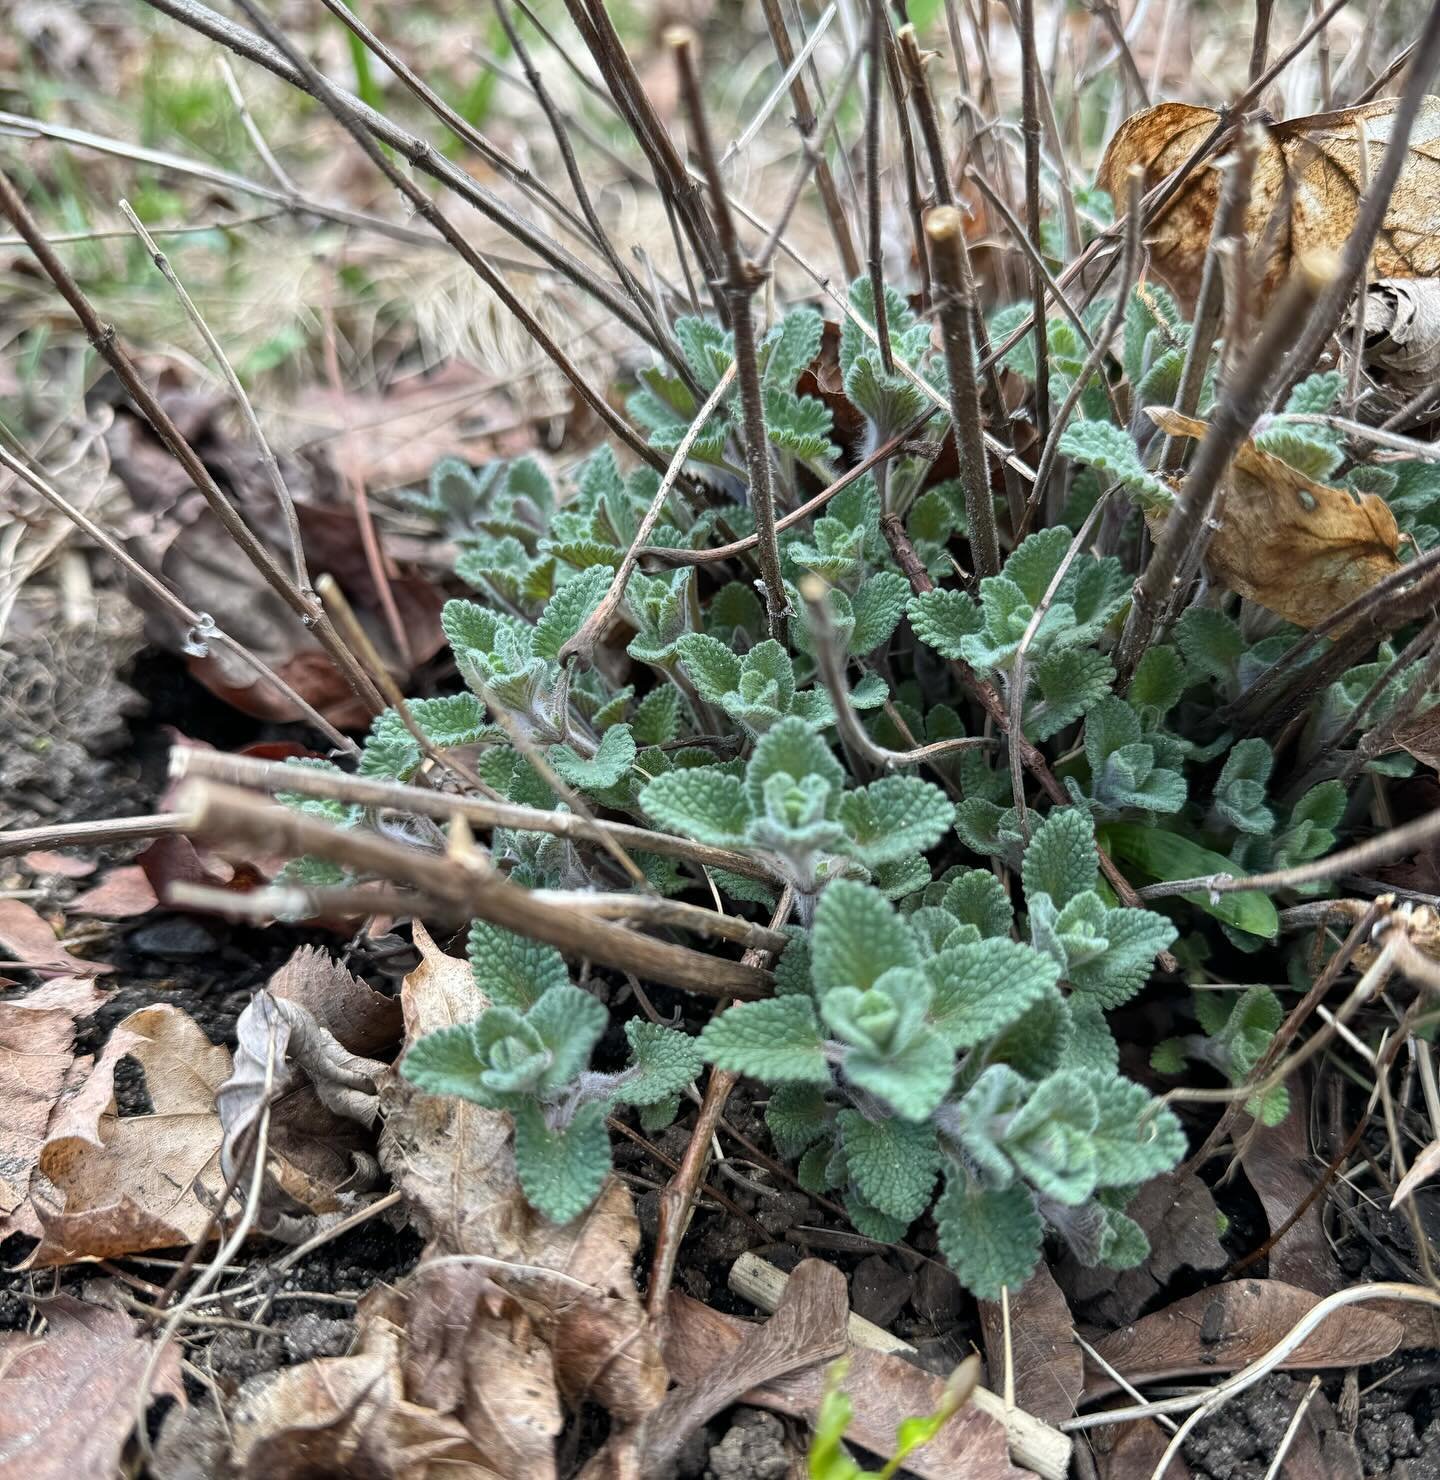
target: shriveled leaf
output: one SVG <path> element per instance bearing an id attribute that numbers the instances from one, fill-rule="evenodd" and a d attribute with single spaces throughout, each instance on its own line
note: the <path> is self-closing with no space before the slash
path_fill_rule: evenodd
<path id="1" fill-rule="evenodd" d="M 1258 283 L 1263 304 L 1286 277 L 1294 260 L 1320 247 L 1339 251 L 1354 226 L 1368 166 L 1371 174 L 1389 139 L 1398 99 L 1388 98 L 1352 108 L 1264 125 L 1245 220 L 1245 234 L 1252 248 L 1266 248 Z M 1424 278 L 1440 276 L 1440 240 L 1433 229 L 1440 186 L 1440 98 L 1424 98 L 1403 165 L 1374 246 L 1369 270 L 1372 278 Z M 1110 140 L 1096 183 L 1118 200 L 1124 199 L 1126 174 L 1132 165 L 1142 166 L 1147 189 L 1177 168 L 1210 135 L 1220 116 L 1209 109 L 1169 101 L 1130 117 Z M 1158 222 L 1146 227 L 1152 265 L 1188 306 L 1194 301 L 1220 195 L 1222 170 L 1212 159 L 1191 173 Z"/>
<path id="2" fill-rule="evenodd" d="M 1242 1279 L 1197 1292 L 1095 1341 L 1096 1351 L 1132 1382 L 1152 1382 L 1199 1373 L 1208 1375 L 1238 1369 L 1266 1353 L 1321 1297 L 1277 1280 Z M 1281 1369 L 1335 1369 L 1377 1362 L 1398 1348 L 1404 1333 L 1399 1321 L 1360 1304 L 1336 1310 L 1280 1364 Z"/>
<path id="3" fill-rule="evenodd" d="M 1207 554 L 1208 565 L 1221 583 L 1299 626 L 1310 629 L 1400 568 L 1400 532 L 1388 504 L 1372 493 L 1357 500 L 1351 493 L 1312 481 L 1278 457 L 1247 441 L 1239 449 L 1233 463 L 1233 486 Z M 1207 424 L 1160 407 L 1147 410 L 1153 422 L 1169 435 L 1203 439 Z"/>
<path id="4" fill-rule="evenodd" d="M 54 981 L 17 1000 L 0 1003 L 0 1240 L 17 1231 L 37 1237 L 42 1229 L 29 1200 L 31 1179 L 50 1121 L 69 1079 L 88 1068 L 88 1060 L 77 1060 L 73 1051 L 77 1018 L 92 1014 L 104 998 L 90 978 Z"/>

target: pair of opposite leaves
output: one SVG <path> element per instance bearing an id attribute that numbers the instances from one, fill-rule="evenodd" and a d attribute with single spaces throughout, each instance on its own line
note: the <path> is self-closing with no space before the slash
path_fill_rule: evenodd
<path id="1" fill-rule="evenodd" d="M 1254 273 L 1261 309 L 1304 253 L 1319 249 L 1340 250 L 1352 229 L 1367 179 L 1373 178 L 1390 140 L 1398 100 L 1386 99 L 1339 111 L 1259 125 L 1260 138 L 1245 219 L 1245 237 L 1259 257 Z M 1369 278 L 1440 278 L 1440 96 L 1424 98 L 1369 264 Z M 1118 201 L 1123 200 L 1130 167 L 1141 166 L 1146 190 L 1176 171 L 1210 137 L 1221 116 L 1213 110 L 1180 103 L 1164 103 L 1135 115 L 1120 126 L 1108 145 L 1096 181 Z M 1146 229 L 1151 263 L 1189 311 L 1193 309 L 1222 187 L 1223 171 L 1213 158 L 1190 173 L 1158 220 Z"/>

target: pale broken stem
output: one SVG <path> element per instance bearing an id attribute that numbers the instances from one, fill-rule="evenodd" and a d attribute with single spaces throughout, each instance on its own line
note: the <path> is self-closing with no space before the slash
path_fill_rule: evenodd
<path id="1" fill-rule="evenodd" d="M 672 456 L 669 465 L 605 595 L 577 632 L 563 644 L 556 658 L 562 665 L 577 657 L 586 666 L 592 664 L 595 644 L 623 601 L 627 585 L 638 563 L 646 543 L 658 523 L 670 494 L 696 441 L 734 382 L 737 372 L 737 362 L 732 361 L 693 419 Z"/>
<path id="2" fill-rule="evenodd" d="M 126 200 L 122 198 L 118 203 L 120 210 L 147 250 L 156 268 L 172 289 L 183 310 L 216 363 L 240 411 L 258 451 L 261 462 L 284 519 L 291 551 L 293 575 L 297 586 L 303 593 L 311 588 L 296 507 L 273 451 L 262 429 L 249 399 L 221 345 L 166 257 Z"/>
<path id="3" fill-rule="evenodd" d="M 1047 1480 L 1067 1480 L 1073 1444 L 1064 1433 L 1023 1409 L 1007 1406 L 1002 1397 L 983 1387 L 976 1386 L 969 1401 L 986 1416 L 1004 1426 L 1012 1461 Z M 775 1265 L 753 1254 L 742 1254 L 730 1271 L 730 1288 L 765 1312 L 773 1314 L 791 1277 Z M 907 1357 L 919 1355 L 915 1347 L 852 1312 L 846 1328 L 854 1345 L 885 1353 Z"/>
<path id="4" fill-rule="evenodd" d="M 389 781 L 223 753 L 176 747 L 170 753 L 171 776 L 209 779 L 275 793 L 290 793 L 418 814 L 443 821 L 461 815 L 471 826 L 539 833 L 603 847 L 602 836 L 608 834 L 623 845 L 688 862 L 696 866 L 718 868 L 756 880 L 770 881 L 769 871 L 747 853 L 699 843 L 678 836 L 638 826 L 475 797 L 448 794 Z"/>
<path id="5" fill-rule="evenodd" d="M 567 908 L 544 904 L 474 856 L 438 857 L 360 829 L 343 829 L 283 807 L 269 805 L 241 789 L 192 780 L 182 790 L 178 805 L 190 815 L 190 834 L 261 847 L 295 856 L 311 854 L 363 873 L 408 884 L 446 908 L 459 908 L 500 927 L 553 946 L 566 955 L 633 972 L 639 977 L 709 996 L 756 998 L 768 995 L 772 979 L 767 971 L 654 939 L 608 921 L 578 916 Z"/>
<path id="6" fill-rule="evenodd" d="M 78 527 L 144 589 L 189 628 L 203 634 L 204 640 L 222 646 L 249 666 L 287 702 L 295 706 L 296 713 L 340 750 L 358 756 L 359 746 L 333 726 L 317 710 L 251 650 L 215 626 L 206 614 L 194 611 L 167 586 L 130 555 L 110 534 L 67 500 L 41 476 L 0 446 L 0 464 L 25 482 L 38 495 Z"/>
<path id="7" fill-rule="evenodd" d="M 678 900 L 630 893 L 609 893 L 537 889 L 531 891 L 531 897 L 544 905 L 552 905 L 600 919 L 638 922 L 654 927 L 672 927 L 711 938 L 731 941 L 771 955 L 779 955 L 790 939 L 776 930 L 760 926 L 739 916 L 725 914 Z"/>

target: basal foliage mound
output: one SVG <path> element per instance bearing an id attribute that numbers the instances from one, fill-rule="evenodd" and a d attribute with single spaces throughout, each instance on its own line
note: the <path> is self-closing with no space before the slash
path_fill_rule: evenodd
<path id="1" fill-rule="evenodd" d="M 981 1298 L 1026 1280 L 1049 1230 L 1089 1263 L 1125 1267 L 1144 1258 L 1146 1237 L 1124 1211 L 1138 1186 L 1185 1156 L 1179 1119 L 1125 1074 L 1107 1016 L 1142 991 L 1169 950 L 1199 986 L 1214 979 L 1205 961 L 1277 948 L 1277 911 L 1264 894 L 1195 892 L 1144 908 L 1122 902 L 1101 871 L 1101 848 L 1130 885 L 1291 867 L 1333 848 L 1347 804 L 1340 776 L 1396 763 L 1364 755 L 1347 771 L 1358 727 L 1374 724 L 1412 678 L 1388 649 L 1319 688 L 1305 711 L 1293 774 L 1280 780 L 1269 741 L 1236 729 L 1236 705 L 1304 634 L 1216 592 L 1181 613 L 1120 683 L 1114 649 L 1130 598 L 1142 516 L 1171 506 L 1177 481 L 1157 471 L 1147 406 L 1176 396 L 1190 328 L 1161 289 L 1131 294 L 1109 393 L 1094 375 L 1059 444 L 1070 483 L 1064 521 L 1009 543 L 1001 572 L 972 585 L 962 578 L 966 504 L 959 483 L 933 477 L 934 445 L 911 443 L 779 536 L 790 621 L 770 632 L 746 554 L 722 564 L 686 564 L 684 556 L 752 533 L 734 391 L 701 429 L 646 547 L 603 637 L 604 662 L 573 661 L 567 647 L 607 595 L 661 484 L 601 447 L 558 490 L 536 460 L 437 468 L 417 504 L 461 550 L 457 572 L 476 594 L 447 604 L 443 624 L 463 690 L 409 705 L 434 747 L 465 750 L 482 781 L 505 800 L 547 810 L 566 807 L 544 770 L 599 812 L 745 856 L 745 874 L 635 851 L 650 890 L 752 915 L 790 901 L 771 998 L 729 1006 L 694 1035 L 635 1017 L 618 1025 L 555 951 L 479 922 L 469 937 L 476 979 L 493 1004 L 478 1020 L 425 1038 L 402 1065 L 416 1086 L 513 1113 L 520 1179 L 535 1208 L 562 1222 L 583 1213 L 611 1168 L 606 1115 L 632 1105 L 647 1129 L 665 1125 L 707 1063 L 762 1082 L 773 1143 L 810 1191 L 837 1191 L 860 1233 L 892 1241 L 929 1214 L 955 1273 Z M 886 291 L 894 371 L 851 319 L 843 324 L 835 368 L 862 435 L 842 448 L 829 401 L 800 391 L 823 348 L 821 316 L 802 308 L 775 324 L 759 350 L 767 431 L 782 513 L 945 400 L 945 371 L 927 322 Z M 1264 1052 L 1281 1015 L 1275 993 L 1203 990 L 1154 1053 L 1154 1071 L 1171 1076 L 1198 1062 L 1239 1085 Z M 1386 494 L 1422 549 L 1440 539 L 1440 480 L 1418 464 L 1343 471 L 1344 449 L 1323 427 L 1276 416 L 1256 440 L 1306 474 Z M 629 405 L 659 451 L 671 454 L 730 365 L 733 340 L 714 323 L 684 318 L 674 326 L 690 374 L 646 371 Z M 545 833 L 496 830 L 492 863 L 532 889 L 631 887 L 605 853 Z M 368 776 L 408 782 L 422 768 L 422 749 L 393 711 L 376 719 L 358 766 Z M 975 698 L 983 686 L 1052 769 L 1064 799 L 1009 770 L 1012 746 Z M 1070 394 L 1087 356 L 1072 323 L 1048 325 L 1052 405 Z M 1294 394 L 1291 415 L 1322 413 L 1339 390 L 1339 377 L 1315 376 Z M 348 828 L 396 825 L 363 808 L 294 799 Z M 289 875 L 307 885 L 343 881 L 334 864 L 300 858 Z M 865 281 L 851 291 L 854 315 L 873 323 L 874 301 Z M 1103 539 L 1075 535 L 1104 494 Z M 1287 1113 L 1283 1088 L 1251 1107 L 1271 1121 Z M 1035 372 L 1023 340 L 1007 363 L 1021 377 Z M 1005 311 L 991 326 L 998 341 L 1021 314 Z"/>

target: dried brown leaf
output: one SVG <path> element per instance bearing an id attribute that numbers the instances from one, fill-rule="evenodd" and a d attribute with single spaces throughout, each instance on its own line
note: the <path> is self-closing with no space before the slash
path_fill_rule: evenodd
<path id="1" fill-rule="evenodd" d="M 555 1385 L 553 1356 L 524 1312 L 500 1292 L 487 1272 L 475 1266 L 451 1265 L 421 1267 L 396 1296 L 394 1320 L 405 1327 L 405 1387 L 410 1400 L 445 1414 L 456 1414 L 489 1464 L 507 1480 L 552 1480 L 556 1472 L 554 1443 L 563 1426 L 563 1414 Z"/>
<path id="2" fill-rule="evenodd" d="M 1134 1384 L 1239 1369 L 1269 1351 L 1322 1297 L 1277 1280 L 1245 1279 L 1199 1291 L 1118 1331 L 1095 1338 L 1092 1344 L 1106 1361 Z M 1359 1305 L 1337 1309 L 1281 1365 L 1281 1370 L 1331 1369 L 1376 1362 L 1396 1350 L 1404 1335 L 1400 1322 Z M 1116 1383 L 1097 1370 L 1087 1385 L 1088 1396 L 1114 1390 Z"/>
<path id="3" fill-rule="evenodd" d="M 1321 1171 L 1312 1158 L 1307 1134 L 1310 1122 L 1308 1086 L 1298 1074 L 1290 1080 L 1291 1108 L 1285 1119 L 1275 1126 L 1255 1124 L 1241 1135 L 1243 1171 L 1264 1207 L 1271 1233 L 1282 1227 L 1313 1190 Z M 1324 1296 L 1339 1288 L 1339 1269 L 1323 1226 L 1323 1200 L 1316 1198 L 1269 1251 L 1268 1276 Z"/>
<path id="4" fill-rule="evenodd" d="M 848 1345 L 849 1306 L 846 1278 L 837 1267 L 816 1259 L 805 1259 L 794 1269 L 774 1314 L 764 1324 L 750 1327 L 739 1343 L 695 1381 L 673 1390 L 645 1421 L 640 1448 L 641 1475 L 649 1477 L 666 1473 L 686 1440 L 695 1430 L 750 1390 L 841 1355 Z"/>
<path id="5" fill-rule="evenodd" d="M 936 1411 L 945 1383 L 896 1356 L 852 1346 L 845 1389 L 855 1410 L 846 1437 L 876 1455 L 888 1458 L 893 1451 L 896 1428 L 904 1419 Z M 1005 1426 L 971 1402 L 960 1409 L 931 1442 L 906 1458 L 906 1470 L 927 1480 L 1028 1480 L 1030 1473 L 1011 1464 Z M 742 1343 L 754 1325 L 713 1310 L 678 1292 L 671 1292 L 667 1310 L 665 1357 L 676 1380 L 686 1387 L 699 1382 Z M 814 1422 L 824 1392 L 824 1367 L 816 1366 L 760 1386 L 743 1395 L 743 1402 Z"/>
<path id="6" fill-rule="evenodd" d="M 1085 1387 L 1084 1356 L 1074 1337 L 1072 1317 L 1064 1296 L 1043 1260 L 1026 1284 L 1009 1296 L 1011 1356 L 1016 1405 L 1037 1417 L 1056 1424 L 1073 1416 Z M 990 1385 L 998 1390 L 1006 1367 L 1003 1312 L 999 1302 L 980 1302 L 979 1309 Z"/>
<path id="7" fill-rule="evenodd" d="M 412 1401 L 406 1396 L 403 1367 L 404 1333 L 386 1319 L 362 1319 L 360 1349 L 348 1357 L 315 1359 L 248 1382 L 231 1417 L 234 1465 L 247 1480 L 269 1480 L 280 1475 L 354 1475 L 389 1480 L 501 1480 L 457 1419 Z"/>
<path id="8" fill-rule="evenodd" d="M 164 1004 L 136 1011 L 117 1025 L 84 1085 L 56 1117 L 41 1153 L 31 1195 L 45 1231 L 27 1266 L 42 1267 L 187 1244 L 204 1231 L 208 1210 L 223 1188 L 219 1172 L 220 1125 L 212 1097 L 231 1067 L 228 1050 L 213 1046 L 188 1015 Z M 120 1117 L 115 1110 L 114 1079 L 117 1066 L 125 1056 L 135 1059 L 143 1070 L 154 1114 Z"/>
<path id="9" fill-rule="evenodd" d="M 31 906 L 20 900 L 0 898 L 0 945 L 16 964 L 43 975 L 83 976 L 107 973 L 115 969 L 112 964 L 85 960 L 72 955 L 58 940 L 52 927 Z"/>
<path id="10" fill-rule="evenodd" d="M 520 1270 L 492 1271 L 492 1278 L 525 1307 L 555 1355 L 557 1381 L 568 1402 L 594 1398 L 623 1421 L 635 1422 L 659 1402 L 666 1388 L 666 1370 L 645 1319 L 631 1272 L 640 1237 L 629 1193 L 618 1181 L 610 1181 L 595 1204 L 580 1218 L 562 1228 L 550 1223 L 526 1204 L 515 1174 L 509 1116 L 456 1098 L 423 1095 L 394 1075 L 381 1093 L 385 1117 L 379 1160 L 408 1199 L 412 1218 L 436 1253 L 480 1255 L 527 1267 L 564 1272 L 566 1281 Z M 466 962 L 445 955 L 417 924 L 414 937 L 423 961 L 405 980 L 401 1000 L 407 1046 L 424 1033 L 471 1020 L 487 1005 Z M 590 1287 L 589 1293 L 577 1293 L 573 1280 Z"/>
<path id="11" fill-rule="evenodd" d="M 397 1043 L 403 1030 L 399 999 L 381 994 L 350 972 L 340 961 L 327 952 L 311 946 L 302 946 L 270 980 L 266 988 L 273 996 L 299 1003 L 351 1053 L 371 1058 Z"/>
<path id="12" fill-rule="evenodd" d="M 0 1003 L 0 1241 L 17 1231 L 36 1237 L 42 1228 L 30 1202 L 30 1185 L 45 1136 L 60 1097 L 75 1072 L 88 1069 L 89 1059 L 76 1060 L 73 1049 L 77 1019 L 92 1014 L 104 999 L 92 978 L 50 982 L 21 999 Z"/>
<path id="13" fill-rule="evenodd" d="M 1277 457 L 1246 441 L 1239 448 L 1232 464 L 1231 487 L 1206 557 L 1211 571 L 1227 587 L 1301 627 L 1312 628 L 1400 568 L 1400 533 L 1388 504 L 1372 493 L 1357 499 L 1352 493 L 1313 482 Z M 1170 436 L 1204 438 L 1208 424 L 1161 407 L 1146 408 L 1152 421 Z"/>
<path id="14" fill-rule="evenodd" d="M 157 905 L 158 900 L 143 867 L 133 863 L 111 870 L 99 884 L 79 895 L 67 905 L 67 912 L 72 915 L 89 915 L 109 919 L 125 919 L 146 913 Z"/>
<path id="15" fill-rule="evenodd" d="M 1259 257 L 1253 274 L 1263 304 L 1307 251 L 1340 248 L 1353 228 L 1368 166 L 1372 173 L 1389 140 L 1397 100 L 1392 98 L 1345 110 L 1261 125 L 1261 140 L 1245 222 L 1246 238 Z M 1373 278 L 1440 277 L 1440 240 L 1434 225 L 1440 217 L 1440 98 L 1425 98 L 1371 258 Z M 1140 112 L 1121 125 L 1109 143 L 1097 177 L 1099 185 L 1121 201 L 1129 168 L 1141 166 L 1147 190 L 1175 171 L 1211 133 L 1220 116 L 1212 110 L 1171 102 Z M 1220 193 L 1221 170 L 1212 160 L 1193 171 L 1149 234 L 1152 266 L 1192 310 Z"/>
<path id="16" fill-rule="evenodd" d="M 0 1334 L 0 1474 L 32 1480 L 76 1480 L 120 1474 L 120 1456 L 136 1416 L 135 1397 L 152 1356 L 153 1342 L 137 1335 L 138 1324 L 121 1313 L 59 1294 L 43 1304 L 48 1328 L 41 1338 L 23 1332 Z M 151 1393 L 185 1402 L 178 1347 L 172 1345 L 161 1357 L 151 1377 Z"/>

